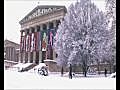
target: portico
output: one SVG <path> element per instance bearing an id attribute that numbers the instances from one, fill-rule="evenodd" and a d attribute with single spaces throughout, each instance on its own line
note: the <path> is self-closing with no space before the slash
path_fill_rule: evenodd
<path id="1" fill-rule="evenodd" d="M 26 16 L 19 22 L 21 26 L 21 31 L 20 29 L 21 35 L 20 45 L 19 62 L 24 63 L 28 63 L 26 62 L 32 63 L 36 63 L 36 64 L 40 62 L 44 62 L 45 59 L 55 60 L 56 56 L 56 54 L 53 47 L 54 39 L 56 32 L 59 24 L 63 19 L 65 15 L 66 11 L 66 10 L 65 6 L 50 6 L 47 5 L 43 6 L 38 6 L 34 9 Z"/>

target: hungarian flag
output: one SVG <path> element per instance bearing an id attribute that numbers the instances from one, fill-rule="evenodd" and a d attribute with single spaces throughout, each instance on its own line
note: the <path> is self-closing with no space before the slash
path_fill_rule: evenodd
<path id="1" fill-rule="evenodd" d="M 26 51 L 26 34 L 24 37 L 24 51 Z"/>
<path id="2" fill-rule="evenodd" d="M 28 51 L 28 35 L 26 35 L 26 51 Z"/>
<path id="3" fill-rule="evenodd" d="M 41 32 L 38 32 L 38 50 L 41 50 Z"/>
<path id="4" fill-rule="evenodd" d="M 47 39 L 47 37 L 46 32 L 43 32 L 42 45 L 42 51 L 46 51 Z"/>
<path id="5" fill-rule="evenodd" d="M 23 50 L 23 36 L 21 36 L 20 48 L 21 53 Z"/>
<path id="6" fill-rule="evenodd" d="M 49 40 L 51 47 L 53 44 L 53 34 L 54 33 L 50 32 L 50 40 Z"/>
<path id="7" fill-rule="evenodd" d="M 39 34 L 41 33 L 37 32 L 36 33 L 36 50 L 39 51 Z"/>
<path id="8" fill-rule="evenodd" d="M 33 51 L 34 45 L 34 33 L 32 33 L 31 40 L 31 53 Z"/>
<path id="9" fill-rule="evenodd" d="M 21 35 L 20 42 L 20 53 L 22 50 L 22 37 Z"/>
<path id="10" fill-rule="evenodd" d="M 32 50 L 31 49 L 31 38 L 32 34 L 30 32 L 29 37 L 29 46 L 28 51 Z"/>
<path id="11" fill-rule="evenodd" d="M 36 48 L 37 44 L 37 32 L 34 32 L 34 48 L 35 52 L 36 50 L 37 46 Z"/>

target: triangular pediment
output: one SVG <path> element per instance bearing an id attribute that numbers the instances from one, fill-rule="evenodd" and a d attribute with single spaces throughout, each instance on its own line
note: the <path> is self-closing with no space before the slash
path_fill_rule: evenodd
<path id="1" fill-rule="evenodd" d="M 11 41 L 9 40 L 5 40 L 4 43 L 4 47 L 12 47 L 19 48 L 19 44 Z"/>
<path id="2" fill-rule="evenodd" d="M 65 9 L 66 10 L 65 6 L 61 6 L 47 5 L 41 5 L 39 6 L 38 6 L 35 8 L 27 15 L 19 22 L 20 24 L 27 21 L 39 16 L 53 12 L 61 9 Z"/>

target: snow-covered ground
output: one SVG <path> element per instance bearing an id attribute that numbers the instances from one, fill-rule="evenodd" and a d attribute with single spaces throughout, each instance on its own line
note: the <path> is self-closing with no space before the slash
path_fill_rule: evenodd
<path id="1" fill-rule="evenodd" d="M 70 90 L 75 89 L 103 89 L 116 90 L 116 78 L 114 78 L 104 77 L 104 75 L 98 76 L 99 75 L 93 76 L 91 77 L 90 75 L 88 76 L 89 78 L 82 77 L 82 75 L 78 78 L 73 77 L 73 79 L 69 79 L 67 75 L 67 74 L 62 77 L 61 76 L 59 73 L 50 73 L 49 76 L 42 76 L 37 74 L 39 73 L 31 72 L 19 72 L 12 70 L 5 70 L 4 73 L 5 77 L 4 75 L 4 88 L 7 89 L 35 89 L 33 90 L 38 89 L 72 89 Z"/>

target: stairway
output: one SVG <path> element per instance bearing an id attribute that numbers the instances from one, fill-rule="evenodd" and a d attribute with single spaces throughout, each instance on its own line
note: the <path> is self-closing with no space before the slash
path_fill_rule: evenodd
<path id="1" fill-rule="evenodd" d="M 22 69 L 21 72 L 27 71 L 31 69 L 37 65 L 38 64 L 33 63 L 32 64 Z"/>

